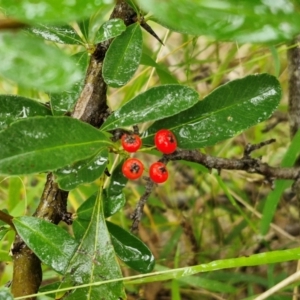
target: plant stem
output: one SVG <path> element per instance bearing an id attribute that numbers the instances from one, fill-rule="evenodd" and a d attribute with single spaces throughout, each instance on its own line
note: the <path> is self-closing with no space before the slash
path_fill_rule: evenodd
<path id="1" fill-rule="evenodd" d="M 97 44 L 95 52 L 92 54 L 85 80 L 85 84 L 71 116 L 96 127 L 100 127 L 108 113 L 108 107 L 106 101 L 107 86 L 102 77 L 102 64 L 107 50 L 112 40 Z M 13 247 L 13 256 L 14 268 L 13 275 L 12 294 L 16 297 L 34 294 L 38 291 L 42 278 L 41 264 L 39 260 L 35 255 L 24 243 L 17 234 Z M 49 172 L 39 206 L 33 216 L 45 219 L 57 225 L 61 220 L 65 220 L 70 225 L 71 219 L 66 210 L 68 192 L 61 190 L 56 182 L 53 174 Z M 121 18 L 127 26 L 133 23 L 136 14 L 130 6 L 124 1 L 119 0 L 116 5 L 110 17 L 111 18 Z M 37 299 L 34 297 L 29 300 Z"/>
<path id="2" fill-rule="evenodd" d="M 7 214 L 0 210 L 0 220 L 4 222 L 10 226 L 15 230 L 14 224 L 12 222 L 13 217 L 8 214 Z"/>

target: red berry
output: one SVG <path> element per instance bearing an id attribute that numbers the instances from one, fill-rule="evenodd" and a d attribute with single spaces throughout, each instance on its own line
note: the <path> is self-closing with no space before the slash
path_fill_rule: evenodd
<path id="1" fill-rule="evenodd" d="M 165 165 L 161 162 L 155 162 L 150 166 L 149 173 L 151 179 L 156 183 L 161 183 L 165 182 L 168 178 L 168 172 Z"/>
<path id="2" fill-rule="evenodd" d="M 142 173 L 143 173 L 144 167 L 141 161 L 137 159 L 133 158 L 128 158 L 124 163 L 122 167 L 122 171 L 124 176 L 129 179 L 131 179 L 133 180 L 138 178 L 141 177 Z"/>
<path id="3" fill-rule="evenodd" d="M 141 139 L 138 135 L 134 134 L 124 134 L 121 139 L 122 146 L 124 150 L 131 153 L 135 152 L 140 148 L 142 144 L 142 140 Z"/>
<path id="4" fill-rule="evenodd" d="M 174 152 L 176 150 L 177 146 L 177 141 L 175 136 L 170 130 L 164 129 L 160 129 L 155 135 L 155 139 L 154 137 L 155 143 L 155 144 L 158 150 L 165 154 L 170 154 Z"/>

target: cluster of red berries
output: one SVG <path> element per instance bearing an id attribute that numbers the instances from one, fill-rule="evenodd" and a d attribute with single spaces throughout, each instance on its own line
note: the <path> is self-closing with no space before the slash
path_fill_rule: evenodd
<path id="1" fill-rule="evenodd" d="M 165 154 L 171 154 L 176 150 L 177 146 L 177 142 L 175 137 L 173 133 L 169 130 L 165 129 L 160 129 L 155 135 L 154 141 L 156 146 L 159 151 Z M 135 179 L 139 178 L 142 174 L 144 170 L 144 166 L 142 162 L 135 158 L 129 158 L 123 163 L 122 171 L 125 177 L 129 179 Z M 150 166 L 149 171 L 149 175 L 152 181 L 156 183 L 161 183 L 165 182 L 168 178 L 168 172 L 165 165 L 161 162 L 155 162 Z M 124 134 L 121 139 L 121 142 L 124 150 L 130 153 L 134 153 L 141 147 L 142 143 L 141 139 L 138 135 L 134 134 Z"/>

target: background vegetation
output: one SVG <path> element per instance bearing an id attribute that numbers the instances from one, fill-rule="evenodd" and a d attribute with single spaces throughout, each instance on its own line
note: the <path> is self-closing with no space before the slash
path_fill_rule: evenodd
<path id="1" fill-rule="evenodd" d="M 267 299 L 298 299 L 299 269 L 299 204 L 296 195 L 291 189 L 292 181 L 275 181 L 275 190 L 273 179 L 240 170 L 210 170 L 203 165 L 181 160 L 168 163 L 170 177 L 167 183 L 155 186 L 144 208 L 144 215 L 139 225 L 138 236 L 149 247 L 155 258 L 154 274 L 150 276 L 146 273 L 124 282 L 128 299 L 265 299 L 262 294 L 282 282 L 282 288 Z M 171 0 L 173 8 L 167 16 L 162 6 L 159 12 L 155 11 L 155 1 L 148 1 L 154 5 L 142 8 L 151 10 L 157 22 L 148 22 L 162 41 L 163 45 L 147 32 L 143 30 L 143 50 L 139 67 L 130 80 L 121 87 L 109 87 L 107 92 L 109 108 L 114 111 L 137 95 L 155 86 L 178 83 L 193 88 L 203 98 L 222 85 L 249 75 L 267 73 L 277 78 L 282 89 L 282 96 L 277 110 L 271 118 L 219 143 L 200 149 L 203 153 L 216 157 L 241 159 L 247 144 L 257 144 L 270 139 L 277 140 L 251 153 L 251 157 L 260 158 L 271 166 L 292 167 L 298 154 L 299 138 L 297 134 L 292 144 L 288 119 L 289 63 L 287 53 L 299 45 L 292 37 L 300 31 L 297 1 L 283 1 L 265 5 L 265 19 L 258 21 L 252 14 L 252 1 L 245 1 L 245 26 L 224 30 L 222 13 L 235 15 L 236 11 L 222 7 L 218 1 L 210 1 L 221 6 L 212 7 L 202 0 L 202 15 L 192 17 L 190 10 L 184 11 L 179 2 Z M 10 176 L 2 175 L 0 186 L 0 209 L 14 217 L 33 215 L 40 202 L 46 180 L 44 173 L 30 175 Z M 2 70 L 0 84 L 1 94 L 10 94 L 36 99 L 42 103 L 51 102 L 53 112 L 55 93 L 61 93 L 65 88 L 55 82 L 40 89 L 39 78 L 32 84 L 12 78 Z M 128 231 L 132 223 L 131 217 L 139 200 L 145 192 L 145 179 L 127 182 L 124 191 L 126 204 L 108 219 Z M 69 194 L 67 211 L 79 215 L 78 208 L 103 186 L 107 188 L 108 184 L 102 175 L 99 179 L 72 188 Z M 15 238 L 15 232 L 2 226 L 0 258 L 1 262 L 0 285 L 3 286 L 13 278 L 13 263 L 9 252 Z M 91 15 L 89 28 L 98 27 L 108 19 L 114 4 L 103 5 L 102 9 L 85 12 L 82 18 Z M 59 286 L 54 284 L 62 277 L 50 267 L 44 263 L 42 287 L 40 292 L 56 290 Z M 77 55 L 86 49 L 92 53 L 94 46 L 60 44 L 48 40 L 45 44 L 51 44 L 69 55 Z M 145 148 L 136 155 L 148 165 L 160 158 L 153 148 Z M 108 170 L 112 169 L 124 158 L 124 153 L 109 153 Z M 119 260 L 124 278 L 140 274 Z M 84 37 L 83 27 L 71 17 L 64 20 L 69 23 Z M 15 44 L 0 51 L 1 59 L 6 60 L 11 50 L 19 46 Z M 270 34 L 266 31 L 253 34 L 267 24 L 275 30 Z M 277 25 L 288 21 L 290 28 L 288 34 Z M 30 48 L 27 53 L 32 53 L 32 61 L 39 57 L 38 50 Z M 185 33 L 174 32 L 177 23 L 184 27 Z M 13 16 L 21 22 L 31 22 L 23 19 L 17 11 Z M 149 123 L 140 123 L 140 132 L 147 130 Z M 54 295 L 41 295 L 37 299 L 53 299 Z M 43 69 L 36 68 L 42 73 L 33 73 L 35 77 L 43 77 Z M 211 25 L 218 16 L 221 20 L 218 26 Z M 73 234 L 69 226 L 62 224 L 62 228 Z M 102 275 L 88 283 L 103 281 Z M 4 299 L 8 299 L 7 289 L 2 289 Z M 295 277 L 289 282 L 283 281 L 294 273 Z M 57 116 L 65 113 L 57 107 Z M 10 11 L 3 0 L 0 5 Z M 78 80 L 75 70 L 73 83 Z M 231 1 L 223 1 L 230 5 L 236 5 Z M 262 1 L 253 1 L 263 7 Z M 106 299 L 118 299 L 108 295 Z M 176 16 L 176 10 L 183 15 Z M 44 92 L 49 88 L 52 93 Z M 85 58 L 80 54 L 81 61 Z"/>

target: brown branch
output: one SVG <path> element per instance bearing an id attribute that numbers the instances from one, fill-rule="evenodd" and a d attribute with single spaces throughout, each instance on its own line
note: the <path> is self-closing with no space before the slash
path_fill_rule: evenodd
<path id="1" fill-rule="evenodd" d="M 14 30 L 21 29 L 28 26 L 28 25 L 19 21 L 13 19 L 9 19 L 8 18 L 4 19 L 0 19 L 0 30 Z"/>
<path id="2" fill-rule="evenodd" d="M 271 139 L 257 144 L 247 144 L 244 151 L 244 158 L 250 158 L 250 155 L 252 152 L 261 148 L 272 143 L 273 143 L 277 141 L 275 139 Z"/>
<path id="3" fill-rule="evenodd" d="M 279 124 L 288 121 L 288 116 L 286 112 L 276 111 L 269 120 L 266 126 L 262 131 L 262 133 L 266 133 L 270 131 L 274 128 Z"/>
<path id="4" fill-rule="evenodd" d="M 170 161 L 184 160 L 200 164 L 210 169 L 215 169 L 219 171 L 223 169 L 230 170 L 242 170 L 249 173 L 254 173 L 264 175 L 267 181 L 272 182 L 276 179 L 295 180 L 300 183 L 300 167 L 282 168 L 284 167 L 273 167 L 263 162 L 259 159 L 251 158 L 250 153 L 276 141 L 273 139 L 254 145 L 249 144 L 245 147 L 244 156 L 240 159 L 231 159 L 216 157 L 204 154 L 197 150 L 189 150 L 177 149 L 173 154 L 165 155 L 158 161 L 160 161 L 166 164 Z M 134 220 L 131 229 L 132 231 L 136 231 L 143 214 L 143 207 L 150 196 L 154 186 L 154 184 L 149 177 L 146 187 L 146 191 L 141 197 L 134 212 L 130 218 Z"/>
<path id="5" fill-rule="evenodd" d="M 94 52 L 91 57 L 90 63 L 86 75 L 84 87 L 72 113 L 72 117 L 79 119 L 84 122 L 86 122 L 96 127 L 100 127 L 109 113 L 108 109 L 106 92 L 107 94 L 107 86 L 102 75 L 102 67 L 104 58 L 110 44 L 111 44 L 112 40 L 108 40 L 98 44 Z M 126 26 L 134 23 L 134 19 L 136 19 L 136 14 L 132 8 L 124 1 L 118 1 L 118 2 L 109 19 L 118 18 L 123 20 Z"/>
<path id="6" fill-rule="evenodd" d="M 300 168 L 293 168 L 272 167 L 258 159 L 246 157 L 239 159 L 231 159 L 215 157 L 208 155 L 204 154 L 197 150 L 183 150 L 179 149 L 174 153 L 165 157 L 169 160 L 185 160 L 201 164 L 209 169 L 215 169 L 220 170 L 224 169 L 229 170 L 241 170 L 245 171 L 249 173 L 255 173 L 260 174 L 264 176 L 268 179 L 287 179 L 296 180 L 299 176 L 300 172 Z"/>
<path id="7" fill-rule="evenodd" d="M 12 294 L 16 297 L 37 293 L 42 279 L 41 262 L 32 251 L 28 248 L 20 237 L 16 235 L 12 250 L 14 266 L 13 271 L 13 278 L 11 290 Z M 54 175 L 49 172 L 41 199 L 38 207 L 33 215 L 40 218 L 47 220 L 52 223 L 57 224 L 68 215 L 66 208 L 67 206 L 67 199 L 68 193 L 59 189 L 58 184 L 54 182 Z M 29 298 L 30 300 L 34 300 L 36 298 Z"/>
<path id="8" fill-rule="evenodd" d="M 147 181 L 146 186 L 146 190 L 139 200 L 135 210 L 131 216 L 131 218 L 133 221 L 131 228 L 131 231 L 134 232 L 138 230 L 138 226 L 143 214 L 143 208 L 151 194 L 153 189 L 155 185 L 153 181 L 148 177 L 143 178 Z"/>
<path id="9" fill-rule="evenodd" d="M 299 47 L 300 39 L 300 35 L 292 41 L 292 44 L 297 44 L 292 48 L 288 52 L 288 59 L 289 65 L 288 63 L 289 79 L 289 106 L 290 128 L 290 133 L 292 138 L 296 133 L 300 127 L 300 70 L 299 72 L 300 64 L 300 45 Z"/>
<path id="10" fill-rule="evenodd" d="M 37 293 L 42 280 L 41 262 L 23 242 L 17 234 L 15 240 L 14 247 L 12 251 L 13 255 L 13 277 L 11 291 L 15 298 L 16 297 L 33 294 Z M 36 299 L 36 297 L 31 297 L 26 299 L 32 300 Z"/>
<path id="11" fill-rule="evenodd" d="M 289 76 L 288 80 L 289 94 L 289 110 L 290 132 L 291 138 L 295 137 L 294 136 L 300 128 L 300 71 L 299 73 L 300 67 L 300 34 L 291 43 L 296 46 L 288 50 L 288 66 Z M 300 181 L 299 179 L 294 182 L 292 189 L 293 193 L 295 193 L 298 204 L 298 210 L 300 213 Z M 300 166 L 300 161 L 299 156 L 295 163 L 295 166 Z M 295 288 L 293 292 L 297 293 L 297 288 Z"/>

